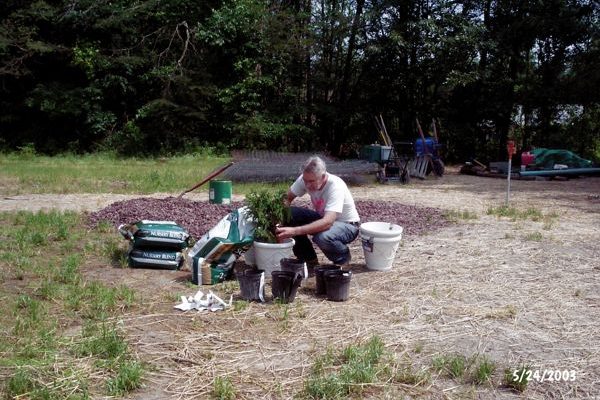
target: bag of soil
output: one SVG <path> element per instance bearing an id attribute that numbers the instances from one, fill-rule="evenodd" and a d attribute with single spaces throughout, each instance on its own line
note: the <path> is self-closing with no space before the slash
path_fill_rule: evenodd
<path id="1" fill-rule="evenodd" d="M 189 247 L 190 236 L 186 230 L 173 221 L 157 221 L 143 220 L 130 224 L 122 224 L 117 228 L 123 237 L 131 242 L 134 248 L 139 249 L 148 249 L 153 248 L 182 250 Z"/>
<path id="2" fill-rule="evenodd" d="M 188 254 L 192 271 L 192 283 L 197 284 L 213 284 L 229 277 L 237 254 L 241 254 L 249 248 L 253 242 L 254 224 L 249 220 L 247 208 L 243 207 L 233 211 L 221 219 L 218 224 L 201 237 L 191 249 Z"/>
<path id="3" fill-rule="evenodd" d="M 129 251 L 128 260 L 129 267 L 134 268 L 147 268 L 168 269 L 175 270 L 180 269 L 184 261 L 184 257 L 182 253 L 177 251 L 159 250 L 137 249 L 134 248 Z"/>

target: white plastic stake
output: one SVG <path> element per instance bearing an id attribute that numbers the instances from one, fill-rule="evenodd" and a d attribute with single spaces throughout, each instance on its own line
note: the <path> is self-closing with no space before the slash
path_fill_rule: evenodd
<path id="1" fill-rule="evenodd" d="M 507 208 L 509 205 L 510 196 L 511 180 L 511 170 L 512 158 L 509 158 L 508 163 L 507 183 L 506 203 Z"/>
<path id="2" fill-rule="evenodd" d="M 516 154 L 516 150 L 514 141 L 512 140 L 508 140 L 507 143 L 508 160 L 507 183 L 506 205 L 507 207 L 509 206 L 510 194 L 510 185 L 512 166 L 512 154 Z"/>

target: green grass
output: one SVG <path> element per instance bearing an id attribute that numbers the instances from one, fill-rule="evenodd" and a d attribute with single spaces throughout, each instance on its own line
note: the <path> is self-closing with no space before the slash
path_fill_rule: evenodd
<path id="1" fill-rule="evenodd" d="M 506 369 L 504 376 L 504 384 L 508 387 L 518 392 L 524 392 L 527 387 L 530 378 L 531 372 L 531 368 L 527 366 L 523 366 L 517 369 Z"/>
<path id="2" fill-rule="evenodd" d="M 485 356 L 475 355 L 468 358 L 460 354 L 454 354 L 450 355 L 440 355 L 433 358 L 432 363 L 433 368 L 443 376 L 462 382 L 471 382 L 479 385 L 487 383 L 491 383 L 492 376 L 496 368 L 495 364 Z"/>
<path id="3" fill-rule="evenodd" d="M 444 216 L 447 220 L 456 222 L 460 220 L 474 220 L 479 218 L 479 216 L 474 212 L 466 210 L 453 210 L 449 211 L 445 211 Z"/>
<path id="4" fill-rule="evenodd" d="M 203 153 L 163 158 L 118 158 L 108 153 L 97 153 L 89 155 L 60 155 L 51 157 L 25 153 L 0 154 L 0 195 L 7 196 L 34 193 L 101 193 L 146 194 L 159 192 L 172 193 L 179 193 L 192 187 L 214 170 L 228 163 L 231 158 L 207 152 Z M 234 183 L 234 193 L 246 194 L 253 190 L 270 187 L 287 188 L 291 182 L 283 182 L 278 184 L 262 183 Z M 200 192 L 209 190 L 207 184 L 194 191 Z"/>
<path id="5" fill-rule="evenodd" d="M 228 377 L 222 378 L 224 377 L 216 377 L 213 384 L 213 398 L 220 400 L 234 400 L 236 397 L 236 393 L 235 388 L 231 381 Z"/>
<path id="6" fill-rule="evenodd" d="M 466 358 L 459 354 L 458 355 L 444 356 L 443 355 L 433 358 L 432 363 L 434 369 L 443 374 L 451 378 L 462 378 L 466 371 L 468 367 Z"/>
<path id="7" fill-rule="evenodd" d="M 502 206 L 496 208 L 492 207 L 488 208 L 487 213 L 489 215 L 494 215 L 498 217 L 503 217 L 511 219 L 514 222 L 522 220 L 528 220 L 542 223 L 542 230 L 551 230 L 554 226 L 559 217 L 559 215 L 555 212 L 545 214 L 541 211 L 535 208 L 528 208 L 524 210 L 508 206 Z M 533 241 L 542 241 L 542 234 L 538 232 L 524 236 L 524 240 Z M 513 238 L 508 233 L 504 238 Z"/>
<path id="8" fill-rule="evenodd" d="M 122 396 L 135 389 L 141 387 L 141 380 L 143 372 L 143 367 L 138 361 L 124 361 L 118 365 L 116 376 L 107 380 L 107 391 L 109 395 L 116 396 Z"/>
<path id="9" fill-rule="evenodd" d="M 495 319 L 514 319 L 518 313 L 517 307 L 511 304 L 506 305 L 506 306 L 494 309 L 489 312 L 485 315 L 486 318 Z"/>
<path id="10" fill-rule="evenodd" d="M 535 221 L 537 221 L 543 218 L 543 213 L 535 208 L 529 208 L 525 210 L 521 210 L 517 208 L 509 206 L 501 206 L 496 208 L 492 207 L 488 208 L 487 213 L 489 215 L 494 215 L 500 217 L 505 217 L 509 218 L 513 220 L 520 220 L 529 219 Z"/>
<path id="11" fill-rule="evenodd" d="M 229 158 L 206 155 L 191 155 L 168 158 L 148 159 L 139 159 L 135 158 L 121 159 L 105 153 L 81 156 L 69 155 L 23 157 L 17 153 L 0 155 L 0 164 L 2 168 L 1 179 L 18 184 L 18 192 L 2 193 L 3 194 L 34 193 L 99 193 L 103 192 L 124 193 L 176 192 L 191 187 L 214 169 L 227 163 Z"/>
<path id="12" fill-rule="evenodd" d="M 372 336 L 367 343 L 350 345 L 337 352 L 330 348 L 321 356 L 315 359 L 310 375 L 304 384 L 303 397 L 313 399 L 341 399 L 351 397 L 351 395 L 359 395 L 372 384 L 384 382 L 391 376 L 391 363 L 382 362 L 386 357 L 384 344 L 378 336 Z"/>
<path id="13" fill-rule="evenodd" d="M 84 357 L 87 356 L 97 356 L 103 359 L 117 359 L 125 354 L 128 346 L 123 337 L 123 335 L 114 324 L 110 325 L 106 323 L 89 323 L 83 327 L 79 341 L 75 345 L 73 349 L 76 355 Z"/>
<path id="14" fill-rule="evenodd" d="M 136 294 L 132 289 L 122 285 L 109 286 L 101 282 L 85 279 L 82 273 L 85 261 L 91 257 L 96 258 L 102 263 L 110 266 L 110 259 L 95 242 L 103 242 L 115 232 L 87 231 L 79 214 L 53 212 L 28 212 L 0 213 L 0 223 L 3 227 L 0 243 L 0 268 L 1 273 L 0 297 L 7 312 L 0 314 L 0 326 L 4 327 L 0 339 L 0 365 L 3 371 L 0 386 L 8 398 L 57 399 L 85 399 L 101 396 L 120 396 L 140 386 L 144 368 L 132 355 L 124 335 L 115 323 L 121 313 L 134 305 Z M 83 327 L 79 336 L 66 332 L 77 326 Z"/>
<path id="15" fill-rule="evenodd" d="M 489 207 L 487 211 L 487 215 L 494 215 L 498 217 L 505 217 L 514 221 L 521 220 L 530 220 L 536 222 L 543 222 L 547 226 L 551 227 L 554 222 L 560 216 L 555 212 L 545 214 L 541 211 L 535 208 L 520 209 L 510 206 L 502 206 L 498 207 Z"/>
<path id="16" fill-rule="evenodd" d="M 213 286 L 213 291 L 220 293 L 222 293 L 226 296 L 229 296 L 237 293 L 240 291 L 239 282 L 236 280 L 228 280 L 218 283 Z M 228 299 L 224 299 L 222 300 L 226 300 Z"/>
<path id="17" fill-rule="evenodd" d="M 535 231 L 537 232 L 526 233 L 528 234 L 524 235 L 523 239 L 527 241 L 534 241 L 539 242 L 543 240 L 543 236 L 541 232 Z"/>
<path id="18" fill-rule="evenodd" d="M 495 364 L 486 357 L 485 357 L 476 364 L 474 372 L 473 379 L 476 384 L 482 384 L 491 382 L 492 375 L 496 368 Z"/>
<path id="19" fill-rule="evenodd" d="M 273 319 L 280 322 L 279 328 L 281 333 L 288 332 L 290 327 L 290 316 L 291 312 L 290 308 L 290 304 L 285 302 L 277 297 L 274 301 L 275 308 L 272 314 L 271 314 Z"/>
<path id="20" fill-rule="evenodd" d="M 422 385 L 429 382 L 431 378 L 429 372 L 425 370 L 416 370 L 412 365 L 408 364 L 409 365 L 402 365 L 398 367 L 394 375 L 394 381 L 403 384 L 414 386 Z"/>
<path id="21" fill-rule="evenodd" d="M 235 312 L 239 312 L 244 310 L 248 308 L 250 303 L 246 300 L 234 300 L 232 304 L 234 313 Z"/>

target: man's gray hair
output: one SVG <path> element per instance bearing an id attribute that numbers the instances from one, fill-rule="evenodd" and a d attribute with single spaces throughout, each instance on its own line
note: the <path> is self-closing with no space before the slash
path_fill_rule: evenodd
<path id="1" fill-rule="evenodd" d="M 302 168 L 302 172 L 315 174 L 316 175 L 321 175 L 326 173 L 326 165 L 324 161 L 320 157 L 316 156 L 312 156 L 305 162 Z"/>

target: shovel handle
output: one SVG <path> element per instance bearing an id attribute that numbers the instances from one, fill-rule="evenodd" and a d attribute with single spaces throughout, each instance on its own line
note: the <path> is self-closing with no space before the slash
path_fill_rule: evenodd
<path id="1" fill-rule="evenodd" d="M 217 176 L 230 167 L 234 164 L 234 162 L 230 162 L 230 163 L 212 172 L 206 177 L 194 186 L 191 188 L 181 193 L 178 197 L 179 198 L 180 198 L 185 194 L 192 191 L 201 186 L 208 181 L 213 178 Z"/>

